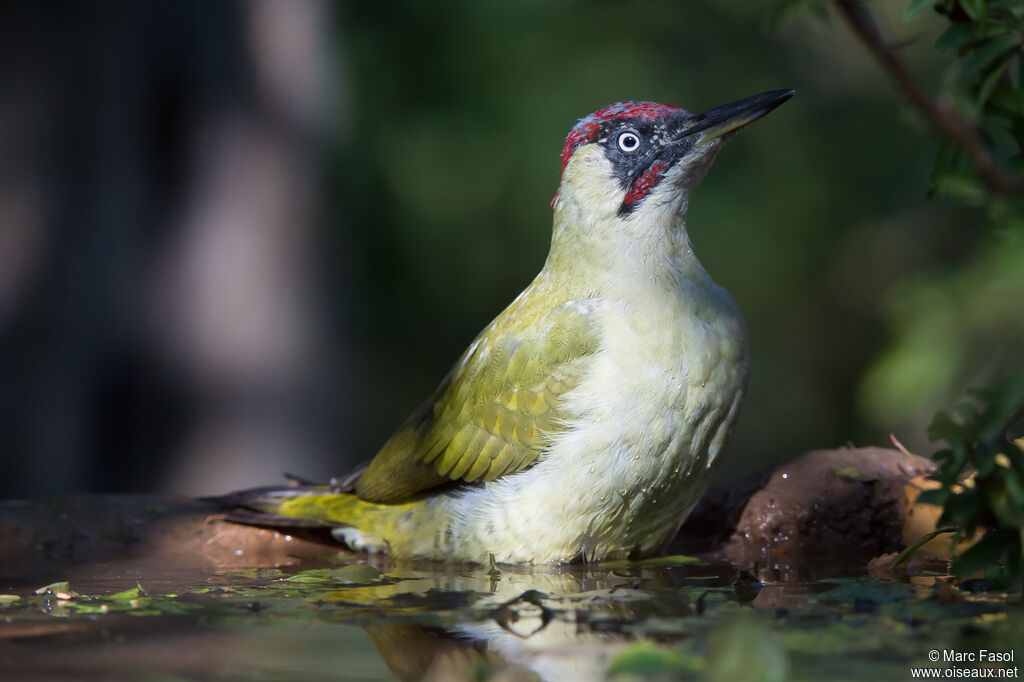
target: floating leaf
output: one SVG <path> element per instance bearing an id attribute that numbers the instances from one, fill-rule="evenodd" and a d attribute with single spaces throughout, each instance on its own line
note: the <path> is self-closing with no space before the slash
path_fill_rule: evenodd
<path id="1" fill-rule="evenodd" d="M 654 557 L 646 559 L 633 561 L 631 560 L 617 560 L 602 562 L 598 563 L 601 568 L 618 569 L 638 567 L 656 567 L 677 566 L 702 563 L 701 560 L 695 557 L 684 555 L 671 555 L 673 556 Z"/>
<path id="2" fill-rule="evenodd" d="M 248 568 L 244 569 L 218 572 L 217 575 L 222 576 L 246 578 L 256 579 L 273 578 L 282 576 L 284 574 L 279 569 L 273 568 Z"/>
<path id="3" fill-rule="evenodd" d="M 716 629 L 710 636 L 707 665 L 708 679 L 718 682 L 784 682 L 790 679 L 788 657 L 776 632 L 763 622 L 744 614 Z"/>
<path id="4" fill-rule="evenodd" d="M 668 675 L 678 672 L 700 670 L 703 666 L 703 661 L 696 657 L 682 655 L 668 648 L 659 646 L 647 640 L 643 640 L 630 645 L 613 659 L 609 668 L 610 674 L 655 675 Z"/>
<path id="5" fill-rule="evenodd" d="M 102 599 L 117 602 L 128 602 L 147 596 L 145 592 L 142 590 L 141 586 L 137 584 L 136 587 L 103 597 Z"/>
<path id="6" fill-rule="evenodd" d="M 351 564 L 340 568 L 320 569 L 313 569 L 297 573 L 284 579 L 288 583 L 312 583 L 327 584 L 340 582 L 345 583 L 365 583 L 374 581 L 381 576 L 381 572 L 368 564 Z"/>
<path id="7" fill-rule="evenodd" d="M 836 585 L 832 589 L 817 595 L 817 599 L 824 601 L 837 601 L 858 600 L 882 603 L 900 601 L 916 597 L 916 591 L 912 586 L 900 583 L 891 583 L 883 582 L 871 577 L 866 576 L 858 578 L 836 578 L 823 580 L 822 583 Z"/>
<path id="8" fill-rule="evenodd" d="M 69 600 L 78 595 L 70 589 L 69 581 L 62 581 L 41 587 L 34 591 L 38 595 L 45 594 L 51 594 L 62 600 Z"/>

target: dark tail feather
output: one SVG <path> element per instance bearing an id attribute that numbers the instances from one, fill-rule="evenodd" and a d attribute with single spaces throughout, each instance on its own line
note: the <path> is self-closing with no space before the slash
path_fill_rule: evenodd
<path id="1" fill-rule="evenodd" d="M 279 515 L 275 513 L 281 502 L 290 497 L 309 496 L 334 493 L 329 486 L 317 485 L 297 484 L 294 477 L 290 477 L 289 484 L 282 486 L 265 486 L 232 492 L 224 495 L 203 497 L 199 499 L 215 506 L 220 512 L 218 517 L 232 523 L 274 530 L 328 547 L 337 546 L 338 542 L 330 533 L 331 527 L 312 519 L 305 519 Z"/>
<path id="2" fill-rule="evenodd" d="M 225 520 L 240 524 L 264 527 L 297 529 L 302 528 L 324 528 L 323 524 L 307 519 L 301 519 L 277 515 L 273 512 L 281 502 L 290 497 L 309 496 L 321 494 L 331 494 L 334 490 L 329 486 L 312 483 L 286 473 L 287 485 L 256 487 L 232 492 L 224 495 L 200 497 L 199 500 L 213 505 L 220 510 Z"/>
<path id="3" fill-rule="evenodd" d="M 329 486 L 285 485 L 255 487 L 233 492 L 223 495 L 199 497 L 200 501 L 212 504 L 222 509 L 229 509 L 235 507 L 246 507 L 259 510 L 260 506 L 275 503 L 289 497 L 330 492 Z"/>
<path id="4" fill-rule="evenodd" d="M 211 504 L 218 508 L 226 521 L 253 526 L 294 530 L 309 529 L 326 529 L 327 525 L 312 519 L 305 519 L 283 516 L 277 513 L 282 502 L 291 498 L 354 492 L 354 483 L 367 467 L 366 463 L 344 477 L 331 479 L 330 485 L 320 484 L 285 472 L 286 485 L 256 487 L 233 492 L 223 495 L 200 497 L 201 501 Z"/>
<path id="5" fill-rule="evenodd" d="M 279 502 L 284 498 L 291 496 L 354 492 L 355 483 L 367 467 L 369 463 L 364 463 L 345 476 L 332 478 L 328 484 L 319 483 L 287 472 L 282 473 L 287 482 L 284 486 L 278 485 L 256 487 L 233 492 L 224 495 L 199 497 L 200 501 L 211 503 L 222 509 L 229 509 L 237 507 L 245 507 L 259 511 L 259 506 Z"/>
<path id="6" fill-rule="evenodd" d="M 280 516 L 241 507 L 234 507 L 223 512 L 223 519 L 231 522 L 246 525 L 271 528 L 293 529 L 304 528 L 324 528 L 323 524 L 310 520 Z"/>

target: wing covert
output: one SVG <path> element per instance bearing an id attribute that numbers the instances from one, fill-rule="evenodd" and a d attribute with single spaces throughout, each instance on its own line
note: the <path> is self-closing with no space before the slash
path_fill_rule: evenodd
<path id="1" fill-rule="evenodd" d="M 533 465 L 552 437 L 564 428 L 563 397 L 581 381 L 590 357 L 598 348 L 594 300 L 570 301 L 535 317 L 529 324 L 529 311 L 513 304 L 474 341 L 429 400 L 416 409 L 383 446 L 356 484 L 356 492 L 364 499 L 379 502 L 399 502 L 424 491 L 451 482 L 490 481 Z"/>

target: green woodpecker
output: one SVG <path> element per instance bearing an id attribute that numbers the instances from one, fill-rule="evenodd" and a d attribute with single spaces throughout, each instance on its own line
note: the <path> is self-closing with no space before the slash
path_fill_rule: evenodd
<path id="1" fill-rule="evenodd" d="M 793 94 L 792 89 L 761 93 L 699 114 L 655 103 L 628 102 L 609 105 L 579 121 L 564 141 L 560 187 L 554 201 L 552 246 L 543 268 L 526 289 L 473 340 L 434 393 L 401 425 L 366 467 L 334 486 L 305 486 L 247 491 L 221 498 L 235 510 L 228 518 L 263 525 L 321 524 L 351 547 L 406 558 L 539 563 L 640 557 L 657 552 L 672 538 L 701 495 L 741 407 L 748 365 L 747 342 L 741 313 L 727 292 L 713 282 L 695 255 L 685 227 L 688 199 L 730 134 L 774 109 Z"/>

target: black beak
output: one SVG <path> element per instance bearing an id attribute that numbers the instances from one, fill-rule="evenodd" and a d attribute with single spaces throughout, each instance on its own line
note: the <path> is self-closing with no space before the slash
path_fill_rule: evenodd
<path id="1" fill-rule="evenodd" d="M 794 89 L 768 91 L 741 99 L 709 110 L 691 117 L 688 126 L 681 131 L 680 139 L 699 133 L 698 145 L 737 130 L 762 117 L 776 108 L 796 93 Z"/>

